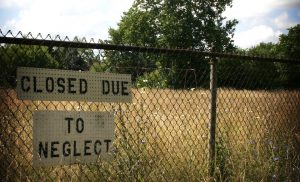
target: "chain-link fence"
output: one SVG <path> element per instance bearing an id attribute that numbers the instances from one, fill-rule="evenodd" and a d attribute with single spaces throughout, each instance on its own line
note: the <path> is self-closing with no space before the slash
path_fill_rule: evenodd
<path id="1" fill-rule="evenodd" d="M 163 49 L 122 45 L 114 45 L 104 42 L 88 42 L 84 39 L 69 40 L 56 37 L 26 34 L 19 33 L 15 35 L 9 32 L 0 36 L 0 119 L 0 178 L 4 181 L 38 181 L 42 180 L 85 181 L 205 181 L 212 178 L 218 181 L 296 181 L 300 179 L 300 72 L 299 61 L 296 60 L 258 56 L 205 52 L 193 50 Z M 110 160 L 104 160 L 100 157 L 92 163 L 81 163 L 69 165 L 57 165 L 50 167 L 33 167 L 33 113 L 44 110 L 51 111 L 106 111 L 113 112 L 115 126 L 113 146 Z M 27 100 L 19 100 L 16 91 L 17 80 L 16 73 L 18 67 L 31 67 L 125 74 L 130 74 L 132 81 L 132 102 L 127 103 L 119 102 L 57 101 Z"/>

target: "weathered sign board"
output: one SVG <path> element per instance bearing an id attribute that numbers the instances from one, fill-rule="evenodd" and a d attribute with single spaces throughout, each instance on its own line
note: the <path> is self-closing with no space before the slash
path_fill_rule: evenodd
<path id="1" fill-rule="evenodd" d="M 98 72 L 79 71 L 48 69 L 24 67 L 19 67 L 17 70 L 17 94 L 19 99 L 24 100 L 59 101 L 80 101 L 103 102 L 132 102 L 131 85 L 131 74 L 96 73 Z"/>
<path id="2" fill-rule="evenodd" d="M 91 163 L 96 162 L 98 158 L 106 160 L 111 158 L 112 145 L 114 138 L 114 127 L 115 129 L 113 114 L 109 112 L 81 112 L 59 111 L 36 111 L 33 115 L 33 166 L 47 166 L 64 165 L 78 163 Z"/>

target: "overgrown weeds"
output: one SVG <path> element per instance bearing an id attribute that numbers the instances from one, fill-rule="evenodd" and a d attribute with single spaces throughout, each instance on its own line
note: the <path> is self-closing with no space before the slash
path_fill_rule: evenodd
<path id="1" fill-rule="evenodd" d="M 34 180 L 44 179 L 78 181 L 202 181 L 208 180 L 208 142 L 209 90 L 133 89 L 133 102 L 128 104 L 73 102 L 65 102 L 21 101 L 17 99 L 15 91 L 1 89 L 1 116 L 0 164 L 1 178 L 7 181 L 20 180 Z M 218 97 L 216 159 L 215 181 L 294 181 L 300 179 L 300 164 L 299 145 L 294 134 L 300 131 L 300 91 L 256 91 L 225 89 L 220 89 Z M 32 167 L 32 114 L 35 110 L 104 111 L 114 111 L 116 126 L 114 148 L 111 161 L 99 161 L 94 164 L 50 167 Z"/>

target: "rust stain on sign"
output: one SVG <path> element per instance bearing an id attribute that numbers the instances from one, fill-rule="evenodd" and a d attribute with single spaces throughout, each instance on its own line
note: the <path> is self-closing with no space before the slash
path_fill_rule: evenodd
<path id="1" fill-rule="evenodd" d="M 115 129 L 113 113 L 107 112 L 81 112 L 59 111 L 35 111 L 33 117 L 33 166 L 48 166 L 65 165 L 77 163 L 96 163 L 98 158 L 108 160 L 112 157 L 111 154 L 114 137 L 114 127 Z"/>

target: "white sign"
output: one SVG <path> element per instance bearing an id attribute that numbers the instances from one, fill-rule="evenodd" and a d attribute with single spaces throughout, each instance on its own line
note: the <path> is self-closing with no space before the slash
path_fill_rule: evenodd
<path id="1" fill-rule="evenodd" d="M 17 90 L 18 98 L 22 100 L 36 100 L 59 101 L 86 101 L 97 102 L 101 101 L 106 102 L 132 102 L 131 85 L 131 74 L 125 74 L 101 73 L 96 72 L 74 71 L 67 70 L 47 69 L 38 68 L 20 67 L 17 70 Z"/>
<path id="2" fill-rule="evenodd" d="M 113 113 L 107 112 L 81 112 L 59 111 L 36 111 L 33 115 L 33 166 L 50 166 L 71 164 L 78 163 L 91 163 L 96 162 L 98 158 L 108 160 L 111 156 L 112 145 L 114 138 L 114 127 L 115 129 Z"/>

